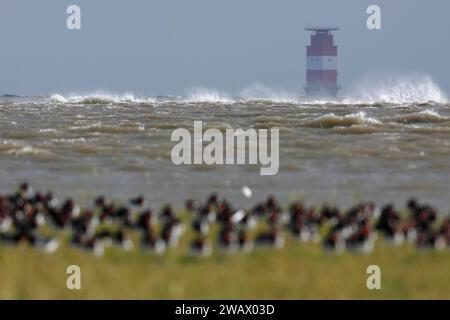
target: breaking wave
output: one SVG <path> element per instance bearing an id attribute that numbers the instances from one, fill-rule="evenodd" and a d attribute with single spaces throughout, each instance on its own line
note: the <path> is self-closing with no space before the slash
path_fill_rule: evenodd
<path id="1" fill-rule="evenodd" d="M 234 102 L 234 100 L 227 95 L 220 92 L 216 90 L 212 90 L 200 88 L 197 88 L 190 91 L 187 98 L 183 98 L 184 102 L 193 103 L 225 103 L 225 104 Z"/>
<path id="2" fill-rule="evenodd" d="M 427 75 L 405 76 L 382 76 L 381 75 L 365 77 L 360 83 L 354 93 L 348 101 L 351 102 L 369 103 L 380 102 L 396 104 L 417 103 L 425 103 L 429 102 L 444 103 L 448 101 L 445 93 L 431 77 Z"/>
<path id="3" fill-rule="evenodd" d="M 170 103 L 209 104 L 220 105 L 252 103 L 292 104 L 301 106 L 316 105 L 322 106 L 327 104 L 336 105 L 378 105 L 383 106 L 387 105 L 422 104 L 444 104 L 449 102 L 446 95 L 431 77 L 427 75 L 400 77 L 384 76 L 372 76 L 364 78 L 356 88 L 351 90 L 343 97 L 332 99 L 322 99 L 316 100 L 304 97 L 301 89 L 290 91 L 280 88 L 273 88 L 259 84 L 252 85 L 242 90 L 235 96 L 214 89 L 198 88 L 190 90 L 184 97 L 172 96 L 162 96 L 138 97 L 131 93 L 121 94 L 97 93 L 86 95 L 74 95 L 66 96 L 59 94 L 52 95 L 49 99 L 50 104 L 76 104 L 99 105 L 122 104 L 148 104 L 155 105 L 159 103 Z"/>
<path id="4" fill-rule="evenodd" d="M 321 116 L 317 119 L 307 120 L 304 124 L 304 126 L 316 128 L 324 128 L 343 127 L 367 125 L 378 125 L 382 123 L 375 119 L 369 117 L 363 112 L 359 112 L 342 116 L 338 116 L 333 113 L 328 114 Z"/>
<path id="5" fill-rule="evenodd" d="M 30 145 L 14 143 L 14 142 L 9 141 L 3 143 L 0 147 L 0 154 L 4 154 L 13 156 L 18 157 L 25 156 L 48 157 L 53 155 L 48 149 L 34 147 Z"/>
<path id="6" fill-rule="evenodd" d="M 107 93 L 95 93 L 88 95 L 76 95 L 64 96 L 59 94 L 55 94 L 50 97 L 50 103 L 63 104 L 86 104 L 95 105 L 110 104 L 114 103 L 118 104 L 135 103 L 153 103 L 157 100 L 152 97 L 136 97 L 134 94 L 128 93 L 120 95 L 116 95 Z"/>

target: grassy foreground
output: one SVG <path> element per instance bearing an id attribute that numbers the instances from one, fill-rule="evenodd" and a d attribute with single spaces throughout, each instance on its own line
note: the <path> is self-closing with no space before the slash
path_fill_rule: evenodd
<path id="1" fill-rule="evenodd" d="M 318 244 L 301 244 L 288 237 L 286 247 L 280 250 L 270 249 L 258 249 L 251 253 L 240 253 L 232 255 L 214 253 L 210 258 L 193 258 L 185 253 L 186 248 L 180 248 L 159 257 L 137 250 L 126 252 L 116 248 L 108 248 L 104 256 L 99 258 L 80 250 L 64 245 L 55 254 L 47 254 L 24 245 L 17 247 L 0 246 L 0 299 L 7 299 L 133 299 L 315 299 L 379 299 L 383 298 L 416 299 L 450 299 L 450 251 L 438 252 L 420 251 L 410 245 L 394 247 L 378 239 L 375 251 L 368 255 L 355 255 L 347 252 L 339 255 L 326 254 Z M 66 288 L 66 267 L 72 264 L 80 265 L 82 276 L 82 289 L 71 291 Z M 366 286 L 366 267 L 372 264 L 380 265 L 382 274 L 382 289 L 369 291 Z"/>

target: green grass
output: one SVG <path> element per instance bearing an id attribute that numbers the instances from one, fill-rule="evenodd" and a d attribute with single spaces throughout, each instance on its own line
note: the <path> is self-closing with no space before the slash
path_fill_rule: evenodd
<path id="1" fill-rule="evenodd" d="M 395 247 L 378 240 L 375 251 L 368 255 L 356 255 L 349 253 L 335 255 L 324 252 L 319 244 L 302 244 L 288 237 L 286 247 L 280 250 L 270 249 L 258 249 L 251 253 L 239 253 L 231 255 L 215 253 L 210 258 L 192 258 L 187 253 L 187 239 L 182 246 L 162 256 L 156 256 L 136 249 L 128 252 L 113 247 L 106 250 L 105 256 L 99 258 L 64 244 L 55 254 L 48 254 L 31 248 L 24 244 L 18 247 L 0 246 L 0 299 L 108 299 L 284 299 L 381 299 L 385 298 L 412 299 L 450 299 L 450 251 L 436 252 L 418 250 L 410 245 Z M 66 267 L 72 264 L 80 265 L 82 274 L 82 289 L 71 291 L 66 288 Z M 370 291 L 366 286 L 366 267 L 372 264 L 380 265 L 382 274 L 382 289 Z"/>

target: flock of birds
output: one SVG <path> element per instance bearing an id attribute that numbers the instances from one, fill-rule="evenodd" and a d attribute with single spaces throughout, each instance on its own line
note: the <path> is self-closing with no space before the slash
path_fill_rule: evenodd
<path id="1" fill-rule="evenodd" d="M 319 209 L 307 207 L 300 201 L 292 202 L 287 210 L 283 209 L 274 197 L 269 196 L 266 201 L 259 203 L 250 210 L 236 209 L 227 200 L 219 198 L 217 194 L 211 194 L 204 204 L 190 199 L 185 204 L 185 209 L 191 218 L 182 220 L 170 206 L 165 206 L 159 213 L 149 209 L 143 196 L 130 199 L 127 205 L 117 206 L 104 196 L 96 197 L 92 209 L 82 209 L 70 198 L 60 202 L 51 193 L 33 192 L 29 184 L 23 182 L 15 193 L 8 195 L 0 195 L 0 243 L 14 245 L 24 242 L 47 252 L 55 252 L 61 244 L 54 232 L 47 236 L 44 225 L 50 225 L 59 230 L 70 230 L 70 245 L 98 254 L 102 256 L 106 245 L 117 245 L 126 250 L 131 250 L 137 245 L 134 240 L 139 233 L 140 248 L 159 254 L 178 246 L 181 237 L 188 227 L 192 228 L 194 237 L 190 245 L 191 254 L 201 256 L 210 256 L 214 249 L 229 252 L 243 251 L 248 252 L 259 246 L 282 248 L 285 244 L 286 232 L 302 242 L 322 242 L 324 249 L 339 252 L 345 250 L 360 252 L 372 252 L 378 234 L 393 244 L 401 244 L 407 241 L 415 243 L 417 247 L 440 250 L 450 247 L 450 218 L 439 219 L 437 212 L 432 206 L 422 204 L 414 199 L 409 200 L 407 204 L 408 216 L 402 215 L 390 204 L 380 208 L 371 203 L 361 203 L 344 212 L 337 208 L 326 205 Z M 217 246 L 213 246 L 212 241 L 216 237 Z M 212 231 L 213 227 L 217 228 L 217 232 Z"/>

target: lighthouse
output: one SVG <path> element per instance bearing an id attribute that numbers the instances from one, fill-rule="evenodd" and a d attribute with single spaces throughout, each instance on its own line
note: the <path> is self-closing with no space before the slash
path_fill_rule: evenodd
<path id="1" fill-rule="evenodd" d="M 332 31 L 336 31 L 340 29 L 336 27 L 311 27 L 304 29 L 311 32 L 310 45 L 306 47 L 307 55 L 307 60 L 306 85 L 304 88 L 307 96 L 315 98 L 333 98 L 337 96 L 337 93 L 340 88 L 337 83 L 337 47 L 334 42 Z"/>

